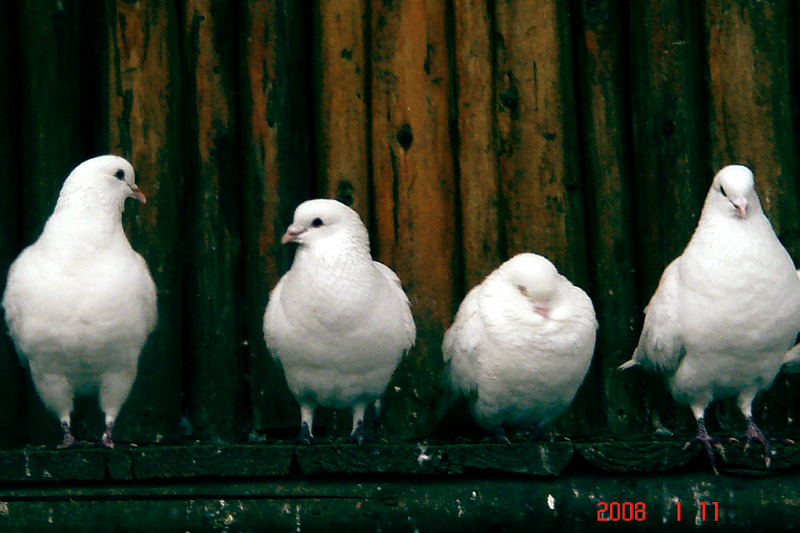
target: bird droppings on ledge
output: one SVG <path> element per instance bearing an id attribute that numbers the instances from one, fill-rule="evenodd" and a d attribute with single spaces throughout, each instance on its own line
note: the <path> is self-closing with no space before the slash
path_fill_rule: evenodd
<path id="1" fill-rule="evenodd" d="M 695 471 L 705 473 L 707 465 L 701 460 L 699 447 L 684 448 L 684 440 L 675 439 L 667 441 L 560 442 L 471 443 L 337 444 L 316 444 L 309 446 L 274 444 L 215 446 L 145 446 L 115 449 L 87 448 L 64 450 L 29 448 L 0 451 L 0 481 L 35 482 L 39 481 L 162 480 L 184 480 L 202 478 L 226 478 L 291 477 L 295 475 L 418 475 L 453 476 L 495 474 L 534 476 L 557 476 L 585 471 L 628 474 L 648 474 Z M 721 473 L 739 477 L 768 476 L 800 466 L 800 445 L 777 444 L 771 470 L 764 468 L 763 456 L 755 448 L 745 451 L 743 443 L 726 444 L 727 453 L 721 464 Z"/>

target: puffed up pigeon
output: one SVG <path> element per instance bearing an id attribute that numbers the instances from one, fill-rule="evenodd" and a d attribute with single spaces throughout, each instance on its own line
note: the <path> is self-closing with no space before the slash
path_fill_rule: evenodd
<path id="1" fill-rule="evenodd" d="M 272 355 L 282 364 L 289 387 L 301 407 L 300 443 L 312 440 L 313 415 L 317 407 L 353 409 L 352 439 L 360 443 L 364 438 L 364 415 L 367 406 L 382 396 L 395 369 L 403 356 L 414 344 L 416 330 L 408 300 L 395 273 L 389 268 L 371 258 L 367 230 L 356 211 L 335 200 L 318 199 L 306 201 L 296 208 L 293 221 L 282 238 L 283 243 L 294 242 L 299 245 L 291 268 L 279 281 L 271 293 L 264 317 L 264 331 L 266 343 Z"/>
<path id="2" fill-rule="evenodd" d="M 558 273 L 554 265 L 543 256 L 523 252 L 504 263 L 468 293 L 458 310 L 454 322 L 445 334 L 442 349 L 446 364 L 443 382 L 452 395 L 465 397 L 470 411 L 478 425 L 505 441 L 505 428 L 540 430 L 565 410 L 571 403 L 588 371 L 593 355 L 597 325 L 593 305 L 586 293 Z"/>
<path id="3" fill-rule="evenodd" d="M 703 444 L 716 473 L 712 444 L 719 444 L 719 440 L 709 435 L 704 422 L 704 412 L 711 402 L 733 396 L 738 396 L 738 405 L 748 424 L 746 435 L 748 447 L 754 438 L 763 444 L 768 467 L 771 454 L 770 443 L 754 421 L 751 405 L 756 395 L 771 386 L 800 330 L 800 282 L 791 258 L 778 239 L 763 211 L 755 189 L 753 173 L 746 166 L 730 165 L 717 172 L 706 198 L 698 225 L 683 254 L 668 265 L 647 308 L 643 329 L 632 359 L 619 368 L 624 369 L 637 365 L 664 373 L 673 398 L 679 403 L 690 407 L 697 421 L 698 433 L 694 441 Z"/>
<path id="4" fill-rule="evenodd" d="M 118 156 L 106 155 L 88 160 L 76 167 L 64 183 L 54 210 L 38 239 L 22 251 L 10 268 L 2 302 L 9 333 L 23 363 L 29 367 L 34 385 L 45 406 L 59 418 L 63 429 L 63 448 L 77 444 L 69 427 L 74 398 L 77 394 L 98 393 L 100 406 L 105 415 L 106 429 L 102 437 L 102 445 L 113 447 L 112 432 L 116 418 L 135 380 L 140 352 L 157 322 L 156 289 L 144 259 L 132 249 L 124 232 L 121 218 L 126 198 L 134 198 L 145 203 L 145 197 L 134 182 L 134 170 L 128 161 Z"/>

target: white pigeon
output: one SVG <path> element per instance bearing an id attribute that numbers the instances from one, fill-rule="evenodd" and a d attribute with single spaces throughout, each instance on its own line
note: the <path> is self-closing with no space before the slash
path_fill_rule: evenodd
<path id="1" fill-rule="evenodd" d="M 140 352 L 157 322 L 156 289 L 144 259 L 132 249 L 124 232 L 121 218 L 126 198 L 134 198 L 145 203 L 145 197 L 134 183 L 134 170 L 128 161 L 118 156 L 107 155 L 89 159 L 74 169 L 64 183 L 55 208 L 37 241 L 24 249 L 10 267 L 2 304 L 8 329 L 23 364 L 29 367 L 34 385 L 45 406 L 59 418 L 63 431 L 62 448 L 76 445 L 70 426 L 74 396 L 98 392 L 100 406 L 105 415 L 106 429 L 102 437 L 102 445 L 113 447 L 112 431 L 118 414 L 135 380 Z"/>
<path id="2" fill-rule="evenodd" d="M 505 441 L 505 428 L 539 430 L 559 415 L 570 405 L 589 369 L 594 349 L 597 325 L 593 304 L 586 293 L 559 274 L 553 264 L 541 255 L 522 253 L 507 261 L 469 292 L 461 304 L 452 325 L 445 334 L 442 347 L 445 364 L 444 384 L 455 397 L 464 396 L 471 414 L 479 426 Z"/>
<path id="3" fill-rule="evenodd" d="M 317 406 L 336 409 L 353 408 L 352 438 L 359 443 L 364 439 L 364 416 L 366 407 L 382 396 L 395 369 L 403 356 L 414 344 L 416 330 L 407 297 L 396 274 L 389 268 L 371 258 L 367 230 L 356 211 L 335 200 L 318 199 L 306 201 L 296 208 L 293 221 L 282 238 L 282 243 L 294 242 L 299 245 L 291 268 L 279 281 L 271 293 L 264 317 L 264 333 L 267 346 L 274 357 L 282 364 L 289 387 L 301 408 L 300 443 L 312 440 L 313 415 Z"/>
<path id="4" fill-rule="evenodd" d="M 738 405 L 748 424 L 746 435 L 748 447 L 754 438 L 764 444 L 767 467 L 770 462 L 770 444 L 753 419 L 751 405 L 756 395 L 771 386 L 800 330 L 800 281 L 790 256 L 779 241 L 763 211 L 756 192 L 752 173 L 746 166 L 730 165 L 717 172 L 706 199 L 698 225 L 684 252 L 665 269 L 657 289 L 646 309 L 643 329 L 632 359 L 619 368 L 624 369 L 637 365 L 665 374 L 672 396 L 678 403 L 690 407 L 697 421 L 698 433 L 694 441 L 704 445 L 716 473 L 712 444 L 720 443 L 705 430 L 704 414 L 709 403 L 733 396 L 738 396 Z"/>

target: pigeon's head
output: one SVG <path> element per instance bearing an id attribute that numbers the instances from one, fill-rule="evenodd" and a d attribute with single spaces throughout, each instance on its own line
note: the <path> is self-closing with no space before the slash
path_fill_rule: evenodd
<path id="1" fill-rule="evenodd" d="M 339 201 L 326 199 L 313 199 L 300 204 L 295 210 L 293 222 L 287 229 L 281 240 L 283 244 L 293 242 L 302 245 L 313 245 L 320 242 L 341 243 L 350 242 L 368 246 L 368 235 L 365 227 L 357 212 Z"/>
<path id="2" fill-rule="evenodd" d="M 539 255 L 531 253 L 521 253 L 509 260 L 501 267 L 508 282 L 516 288 L 522 296 L 529 300 L 535 312 L 544 317 L 549 317 L 553 301 L 556 297 L 560 276 L 554 265 L 547 259 Z"/>
<path id="3" fill-rule="evenodd" d="M 66 180 L 62 189 L 59 202 L 63 201 L 70 201 L 79 196 L 83 203 L 101 204 L 114 206 L 122 210 L 126 198 L 133 198 L 143 203 L 147 202 L 145 196 L 135 183 L 135 173 L 131 164 L 124 158 L 113 155 L 105 155 L 90 159 L 82 163 L 73 170 Z"/>
<path id="4" fill-rule="evenodd" d="M 709 196 L 718 205 L 729 210 L 731 214 L 746 219 L 751 210 L 760 205 L 756 193 L 753 173 L 748 167 L 740 165 L 729 165 L 720 170 L 715 176 Z M 748 211 L 748 206 L 752 206 Z"/>

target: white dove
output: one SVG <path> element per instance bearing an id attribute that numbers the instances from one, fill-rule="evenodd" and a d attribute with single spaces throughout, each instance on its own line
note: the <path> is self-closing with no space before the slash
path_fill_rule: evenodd
<path id="1" fill-rule="evenodd" d="M 105 415 L 106 429 L 102 437 L 102 445 L 113 448 L 112 432 L 116 418 L 129 393 L 136 376 L 140 352 L 157 322 L 156 289 L 144 259 L 132 249 L 124 233 L 121 216 L 126 198 L 134 198 L 145 203 L 145 197 L 134 183 L 134 170 L 128 161 L 118 156 L 107 155 L 89 159 L 74 169 L 64 183 L 55 208 L 37 241 L 25 248 L 11 265 L 2 301 L 7 326 L 23 364 L 29 367 L 34 385 L 45 406 L 59 418 L 63 431 L 62 448 L 77 444 L 69 427 L 74 398 L 78 394 L 98 393 L 100 406 Z"/>
<path id="2" fill-rule="evenodd" d="M 336 409 L 353 407 L 352 439 L 360 443 L 364 438 L 364 415 L 367 406 L 382 396 L 395 369 L 403 356 L 414 344 L 416 330 L 409 304 L 398 277 L 391 269 L 371 258 L 367 230 L 356 211 L 335 200 L 318 199 L 306 201 L 296 208 L 293 221 L 282 238 L 282 243 L 294 242 L 299 245 L 291 268 L 279 281 L 271 293 L 264 317 L 264 334 L 268 349 L 283 367 L 289 388 L 300 405 L 301 417 L 300 443 L 312 440 L 313 415 L 317 406 Z"/>
<path id="3" fill-rule="evenodd" d="M 763 211 L 755 189 L 753 173 L 746 166 L 730 165 L 717 172 L 706 199 L 698 225 L 684 252 L 665 269 L 657 289 L 646 309 L 643 329 L 632 359 L 619 367 L 624 369 L 639 365 L 665 374 L 672 396 L 678 403 L 690 407 L 697 421 L 698 433 L 693 441 L 702 443 L 716 472 L 712 444 L 720 443 L 705 430 L 704 413 L 710 402 L 737 395 L 739 408 L 747 421 L 747 446 L 755 439 L 764 445 L 767 467 L 770 463 L 770 443 L 754 421 L 750 406 L 758 392 L 770 388 L 800 330 L 800 283 L 791 258 L 779 241 Z"/>
<path id="4" fill-rule="evenodd" d="M 496 434 L 498 439 L 505 440 L 505 428 L 533 429 L 539 430 L 558 416 L 570 405 L 589 369 L 594 349 L 597 323 L 592 302 L 585 292 L 560 275 L 552 263 L 542 256 L 523 252 L 504 263 L 468 293 L 458 310 L 454 322 L 445 334 L 442 349 L 446 364 L 443 382 L 450 392 L 466 397 L 469 410 L 479 426 Z"/>

